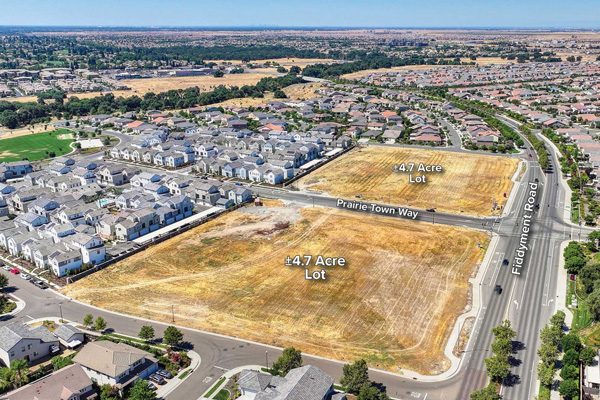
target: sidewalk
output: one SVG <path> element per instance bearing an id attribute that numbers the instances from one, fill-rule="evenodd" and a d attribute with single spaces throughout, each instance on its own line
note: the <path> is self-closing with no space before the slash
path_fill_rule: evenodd
<path id="1" fill-rule="evenodd" d="M 0 260 L 6 264 L 18 269 L 22 272 L 24 272 L 30 275 L 34 278 L 41 280 L 50 286 L 56 289 L 61 289 L 61 287 L 43 277 L 39 276 L 31 271 L 34 271 L 24 267 L 12 259 L 8 257 L 1 255 Z"/>

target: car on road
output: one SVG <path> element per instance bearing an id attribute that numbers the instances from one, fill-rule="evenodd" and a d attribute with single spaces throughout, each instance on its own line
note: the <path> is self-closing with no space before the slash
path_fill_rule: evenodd
<path id="1" fill-rule="evenodd" d="M 149 380 L 159 385 L 164 385 L 166 382 L 166 380 L 161 376 L 155 373 L 149 376 Z"/>
<path id="2" fill-rule="evenodd" d="M 501 294 L 503 289 L 502 289 L 501 285 L 495 285 L 495 286 L 494 290 L 496 294 L 500 295 Z"/>
<path id="3" fill-rule="evenodd" d="M 20 273 L 19 269 L 15 268 L 11 268 L 10 270 L 10 274 L 11 273 L 16 275 Z"/>
<path id="4" fill-rule="evenodd" d="M 163 369 L 159 370 L 155 373 L 161 376 L 166 379 L 170 379 L 174 376 L 168 371 Z"/>
<path id="5" fill-rule="evenodd" d="M 11 267 L 8 265 L 2 265 L 2 268 L 6 271 L 10 271 L 12 267 Z"/>
<path id="6" fill-rule="evenodd" d="M 31 278 L 31 276 L 25 273 L 23 273 L 19 276 L 23 279 L 26 280 L 30 280 Z"/>
<path id="7" fill-rule="evenodd" d="M 31 283 L 40 288 L 41 289 L 47 289 L 48 287 L 48 286 L 44 281 L 37 279 L 35 280 L 31 280 Z"/>
<path id="8" fill-rule="evenodd" d="M 508 259 L 504 259 L 502 263 L 503 266 L 507 266 L 509 265 L 509 261 Z"/>

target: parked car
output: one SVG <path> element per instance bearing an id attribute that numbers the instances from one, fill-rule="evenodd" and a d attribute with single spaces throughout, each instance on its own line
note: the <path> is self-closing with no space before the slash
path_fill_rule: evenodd
<path id="1" fill-rule="evenodd" d="M 16 275 L 20 273 L 19 269 L 15 268 L 11 268 L 10 270 L 10 274 L 11 273 Z"/>
<path id="2" fill-rule="evenodd" d="M 163 369 L 162 370 L 158 370 L 156 373 L 166 379 L 170 379 L 174 376 L 168 371 Z"/>
<path id="3" fill-rule="evenodd" d="M 157 389 L 156 385 L 151 382 L 148 382 L 147 385 L 148 389 L 153 390 L 151 391 L 156 391 Z"/>
<path id="4" fill-rule="evenodd" d="M 166 380 L 161 376 L 155 373 L 150 375 L 149 378 L 150 381 L 155 383 L 159 385 L 164 385 L 166 382 Z"/>
<path id="5" fill-rule="evenodd" d="M 48 285 L 43 281 L 38 279 L 36 280 L 31 280 L 31 284 L 32 282 L 33 284 L 41 289 L 47 289 L 48 287 Z"/>
<path id="6" fill-rule="evenodd" d="M 6 271 L 10 271 L 12 267 L 9 267 L 11 266 L 5 264 L 5 265 L 2 266 L 2 268 Z"/>
<path id="7" fill-rule="evenodd" d="M 31 279 L 31 276 L 25 273 L 22 273 L 20 276 L 22 279 L 27 280 Z"/>

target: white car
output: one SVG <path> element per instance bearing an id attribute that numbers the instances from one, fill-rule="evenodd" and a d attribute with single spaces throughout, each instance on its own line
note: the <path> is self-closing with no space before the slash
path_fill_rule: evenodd
<path id="1" fill-rule="evenodd" d="M 12 268 L 8 265 L 3 265 L 2 268 L 6 271 L 10 271 L 11 269 Z"/>
<path id="2" fill-rule="evenodd" d="M 25 280 L 27 280 L 31 279 L 30 275 L 26 274 L 27 273 L 23 273 L 19 275 L 21 276 L 20 277 Z"/>

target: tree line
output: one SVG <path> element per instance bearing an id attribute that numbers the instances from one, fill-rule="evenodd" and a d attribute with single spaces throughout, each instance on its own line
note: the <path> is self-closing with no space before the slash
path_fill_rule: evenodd
<path id="1" fill-rule="evenodd" d="M 49 96 L 57 101 L 47 104 L 42 100 L 35 103 L 25 103 L 0 101 L 0 125 L 12 129 L 34 123 L 47 122 L 53 117 L 71 119 L 69 118 L 97 114 L 111 114 L 117 112 L 174 109 L 180 109 L 217 103 L 234 98 L 263 97 L 265 92 L 275 92 L 290 85 L 302 82 L 302 78 L 292 74 L 279 77 L 264 77 L 254 85 L 226 87 L 221 85 L 208 92 L 201 92 L 198 87 L 155 93 L 147 93 L 143 96 L 117 97 L 110 94 L 84 99 L 72 97 L 65 101 L 63 96 L 55 92 Z M 45 99 L 49 95 L 43 94 L 41 100 Z"/>

